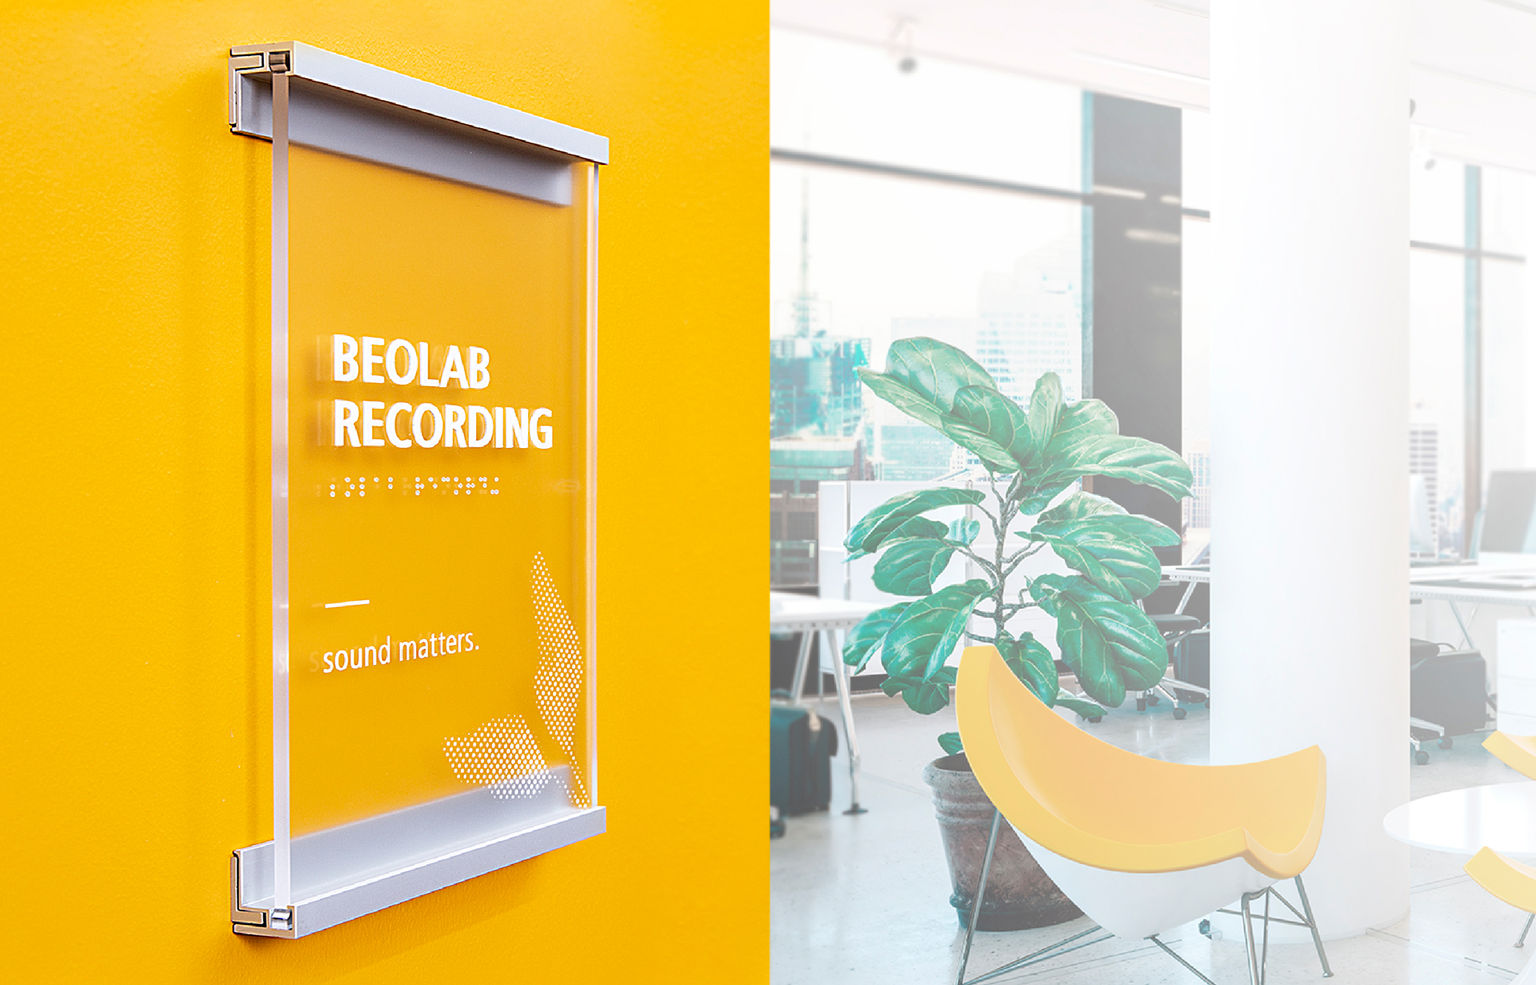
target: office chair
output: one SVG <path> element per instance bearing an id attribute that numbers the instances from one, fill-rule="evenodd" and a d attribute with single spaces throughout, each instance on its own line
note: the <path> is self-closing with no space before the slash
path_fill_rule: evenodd
<path id="1" fill-rule="evenodd" d="M 1177 721 L 1187 717 L 1187 710 L 1184 706 L 1184 695 L 1197 695 L 1208 707 L 1210 699 L 1209 686 L 1182 679 L 1179 675 L 1187 642 L 1195 634 L 1208 627 L 1205 620 L 1183 612 L 1197 586 L 1191 582 L 1185 589 L 1173 613 L 1147 613 L 1164 639 L 1169 655 L 1169 664 L 1161 680 L 1152 688 L 1137 695 L 1136 704 L 1138 712 L 1158 703 L 1161 697 L 1167 697 L 1173 707 L 1173 716 Z M 1173 587 L 1173 582 L 1163 582 L 1158 591 Z M 1139 604 L 1144 611 L 1155 594 Z"/>
<path id="2" fill-rule="evenodd" d="M 1487 718 L 1486 664 L 1477 650 L 1457 650 L 1448 644 L 1411 639 L 1409 650 L 1410 674 L 1410 702 L 1409 741 L 1417 765 L 1425 765 L 1430 756 L 1417 732 L 1427 732 L 1437 739 L 1441 749 L 1453 748 L 1453 736 L 1472 732 L 1485 727 Z"/>

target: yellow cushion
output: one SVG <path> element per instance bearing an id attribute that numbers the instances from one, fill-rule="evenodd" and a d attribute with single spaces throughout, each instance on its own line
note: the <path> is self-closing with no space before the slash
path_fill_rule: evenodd
<path id="1" fill-rule="evenodd" d="M 1173 872 L 1241 857 L 1265 875 L 1279 880 L 1300 874 L 1315 854 L 1323 824 L 1326 783 L 1324 755 L 1316 745 L 1280 758 L 1245 765 L 1207 766 L 1170 763 L 1133 754 L 1097 739 L 1045 706 L 1015 677 L 991 645 L 967 648 L 958 675 L 956 702 L 960 731 L 970 765 L 990 799 L 1019 830 L 1051 851 L 1083 864 L 1121 872 Z"/>
<path id="2" fill-rule="evenodd" d="M 1481 886 L 1494 896 L 1515 907 L 1528 912 L 1536 912 L 1536 869 L 1504 857 L 1484 846 L 1463 868 Z"/>
<path id="3" fill-rule="evenodd" d="M 1518 736 L 1496 731 L 1483 742 L 1484 747 L 1505 763 L 1529 778 L 1536 779 L 1536 736 Z"/>

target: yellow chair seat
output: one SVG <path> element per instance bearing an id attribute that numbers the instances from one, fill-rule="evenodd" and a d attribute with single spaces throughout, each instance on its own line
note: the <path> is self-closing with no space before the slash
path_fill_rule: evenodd
<path id="1" fill-rule="evenodd" d="M 1496 731 L 1484 741 L 1483 746 L 1505 763 L 1527 777 L 1536 779 L 1536 736 L 1518 736 Z"/>
<path id="2" fill-rule="evenodd" d="M 1463 868 L 1484 889 L 1501 900 L 1521 910 L 1536 913 L 1536 868 L 1508 859 L 1487 847 L 1483 847 Z"/>
<path id="3" fill-rule="evenodd" d="M 1085 865 L 1125 873 L 1174 872 L 1241 858 L 1266 876 L 1279 880 L 1298 876 L 1314 857 L 1322 830 L 1326 786 L 1324 753 L 1316 746 L 1280 758 L 1244 765 L 1206 766 L 1170 763 L 1133 754 L 1097 739 L 1044 706 L 1014 675 L 991 645 L 967 648 L 957 678 L 956 708 L 965 751 L 975 775 L 994 804 L 1015 827 L 1052 852 Z"/>

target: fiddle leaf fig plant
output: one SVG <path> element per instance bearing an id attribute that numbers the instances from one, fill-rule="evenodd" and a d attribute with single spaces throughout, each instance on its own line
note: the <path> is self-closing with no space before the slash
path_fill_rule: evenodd
<path id="1" fill-rule="evenodd" d="M 1166 671 L 1167 651 L 1158 629 L 1137 603 L 1158 587 L 1161 566 L 1152 548 L 1179 544 L 1179 534 L 1153 518 L 1129 513 L 1111 500 L 1076 489 L 1080 480 L 1101 475 L 1154 488 L 1177 500 L 1190 495 L 1191 473 L 1181 457 L 1160 443 L 1120 434 L 1117 417 L 1103 402 L 1091 399 L 1067 405 L 1056 373 L 1046 373 L 1036 382 L 1027 409 L 1004 395 L 986 370 L 958 348 L 927 337 L 897 340 L 891 347 L 885 373 L 862 368 L 859 376 L 875 394 L 977 456 L 985 470 L 988 490 L 938 487 L 900 494 L 876 507 L 853 527 L 845 541 L 850 560 L 876 554 L 872 580 L 881 591 L 910 598 L 873 612 L 847 635 L 842 657 L 857 673 L 878 654 L 888 675 L 881 687 L 923 715 L 947 706 L 955 671 L 945 663 L 961 640 L 993 644 L 1016 676 L 1047 706 L 1064 705 L 1089 718 L 1123 702 L 1127 693 L 1152 688 Z M 1007 628 L 1014 616 L 1036 607 L 1055 620 L 1055 640 L 1062 660 L 1075 676 L 1087 699 L 1061 689 L 1054 655 L 1034 634 Z M 1020 569 L 1026 559 L 1048 549 L 1074 574 L 1025 575 Z M 983 577 L 937 587 L 957 554 L 972 561 Z M 968 517 L 944 523 L 928 514 L 957 505 L 984 516 L 992 534 L 981 548 L 982 521 Z M 958 733 L 945 733 L 939 743 L 951 754 L 960 750 Z M 970 628 L 975 618 L 991 626 L 983 633 Z"/>

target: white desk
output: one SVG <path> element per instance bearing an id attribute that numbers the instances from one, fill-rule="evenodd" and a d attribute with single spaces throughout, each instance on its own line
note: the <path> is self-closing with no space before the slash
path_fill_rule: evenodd
<path id="1" fill-rule="evenodd" d="M 1536 589 L 1523 590 L 1447 584 L 1427 584 L 1432 581 L 1448 581 L 1452 579 L 1471 579 L 1511 574 L 1510 566 L 1476 565 L 1412 569 L 1409 578 L 1409 598 L 1430 601 L 1442 601 L 1447 604 L 1463 636 L 1468 648 L 1479 650 L 1468 629 L 1479 605 L 1486 604 L 1524 608 L 1529 615 L 1536 615 Z M 1464 615 L 1461 608 L 1463 604 L 1472 606 L 1471 611 Z"/>
<path id="2" fill-rule="evenodd" d="M 808 669 L 812 639 L 819 633 L 822 638 L 822 653 L 831 664 L 841 713 L 848 755 L 851 791 L 849 814 L 864 813 L 858 799 L 858 772 L 860 757 L 850 700 L 847 668 L 841 658 L 842 641 L 848 631 L 880 606 L 874 604 L 821 598 L 790 593 L 770 592 L 770 631 L 799 633 L 800 639 L 791 693 L 793 701 L 800 702 Z"/>
<path id="3" fill-rule="evenodd" d="M 1411 846 L 1470 857 L 1485 845 L 1514 858 L 1536 859 L 1536 784 L 1526 779 L 1455 790 L 1413 800 L 1394 809 L 1384 817 L 1383 826 L 1389 836 Z"/>
<path id="4" fill-rule="evenodd" d="M 1528 614 L 1536 616 L 1536 589 L 1521 590 L 1484 587 L 1462 584 L 1428 584 L 1432 582 L 1448 582 L 1452 580 L 1472 580 L 1510 574 L 1522 570 L 1536 570 L 1536 565 L 1528 559 L 1522 561 L 1410 568 L 1407 587 L 1410 599 L 1445 602 L 1456 620 L 1468 648 L 1479 649 L 1470 633 L 1469 625 L 1478 605 L 1489 604 L 1524 608 Z M 1211 569 L 1207 567 L 1166 566 L 1162 570 L 1163 580 L 1186 584 L 1186 589 L 1175 612 L 1182 613 L 1196 585 L 1211 582 Z M 1472 605 L 1472 610 L 1464 615 L 1461 605 Z"/>

